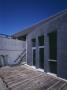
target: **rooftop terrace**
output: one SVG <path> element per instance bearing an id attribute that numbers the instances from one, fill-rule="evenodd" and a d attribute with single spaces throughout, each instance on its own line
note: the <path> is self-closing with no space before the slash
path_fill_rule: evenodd
<path id="1" fill-rule="evenodd" d="M 7 89 L 3 89 L 6 90 L 67 90 L 67 81 L 61 79 L 55 76 L 50 75 L 45 73 L 46 72 L 39 71 L 38 69 L 34 69 L 30 66 L 26 65 L 19 65 L 21 66 L 8 67 L 4 67 L 0 69 L 0 76 L 6 86 Z"/>

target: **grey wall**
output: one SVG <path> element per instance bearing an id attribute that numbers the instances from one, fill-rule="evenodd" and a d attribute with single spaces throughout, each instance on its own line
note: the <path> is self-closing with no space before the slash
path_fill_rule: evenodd
<path id="1" fill-rule="evenodd" d="M 27 42 L 23 41 L 12 39 L 1 37 L 0 38 L 0 55 L 5 55 L 3 56 L 7 55 L 7 61 L 5 61 L 9 63 L 7 64 L 13 64 L 14 63 L 14 59 L 15 61 L 18 56 L 19 55 L 20 55 L 22 51 L 23 53 L 23 51 L 26 47 L 26 43 Z"/>
<path id="2" fill-rule="evenodd" d="M 36 38 L 36 67 L 39 68 L 39 58 L 38 49 L 39 51 L 38 46 L 38 36 L 44 35 L 44 40 L 45 38 L 44 43 L 44 53 L 45 51 L 44 58 L 44 70 L 47 72 L 49 72 L 49 67 L 48 63 L 49 57 L 49 42 L 48 33 L 49 33 L 55 30 L 57 31 L 57 65 L 58 63 L 57 68 L 57 75 L 64 78 L 67 78 L 67 13 L 64 13 L 66 14 L 59 16 L 61 17 L 54 18 L 53 20 L 49 20 L 49 22 L 44 23 L 40 25 L 34 29 L 33 29 L 31 33 L 28 34 L 26 38 L 27 42 L 27 62 L 29 65 L 33 65 L 32 56 L 32 50 L 31 39 Z"/>
<path id="3" fill-rule="evenodd" d="M 62 77 L 67 79 L 67 16 L 65 16 L 62 21 L 61 25 L 58 31 L 58 49 L 59 47 L 58 52 L 58 58 L 57 56 L 58 60 L 58 75 Z"/>

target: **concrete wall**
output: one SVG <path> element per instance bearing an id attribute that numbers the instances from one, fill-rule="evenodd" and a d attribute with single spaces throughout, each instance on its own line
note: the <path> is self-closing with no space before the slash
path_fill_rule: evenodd
<path id="1" fill-rule="evenodd" d="M 5 61 L 9 64 L 13 64 L 14 63 L 14 59 L 15 61 L 16 59 L 23 51 L 26 47 L 26 43 L 27 42 L 23 41 L 12 39 L 1 37 L 0 38 L 0 55 L 5 55 L 3 56 L 7 55 L 7 61 Z"/>
<path id="2" fill-rule="evenodd" d="M 60 27 L 58 31 L 58 48 L 61 48 L 59 49 L 58 50 L 58 58 L 57 56 L 58 60 L 58 75 L 62 77 L 67 79 L 67 14 L 63 19 L 63 20 Z"/>
<path id="3" fill-rule="evenodd" d="M 45 51 L 44 56 L 44 69 L 46 72 L 50 72 L 48 63 L 49 57 L 49 42 L 48 33 L 52 32 L 53 31 L 57 31 L 57 75 L 63 78 L 67 78 L 67 13 L 65 14 L 64 15 L 53 19 L 54 20 L 49 20 L 49 21 L 40 25 L 34 29 L 33 29 L 31 33 L 28 34 L 26 38 L 27 40 L 27 62 L 29 65 L 33 65 L 32 56 L 32 47 L 31 40 L 34 38 L 36 38 L 36 67 L 39 68 L 39 55 L 38 52 L 39 54 L 38 43 L 38 36 L 44 35 L 44 40 L 45 38 L 44 43 L 44 53 Z"/>

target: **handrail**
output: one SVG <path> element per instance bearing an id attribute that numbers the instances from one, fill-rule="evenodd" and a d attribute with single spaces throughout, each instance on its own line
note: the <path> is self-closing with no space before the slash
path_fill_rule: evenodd
<path id="1" fill-rule="evenodd" d="M 0 37 L 1 37 L 10 38 L 8 37 L 12 38 L 10 35 L 2 34 L 0 32 Z"/>
<path id="2" fill-rule="evenodd" d="M 26 55 L 26 53 L 25 53 L 22 58 L 18 61 L 18 64 L 20 64 L 23 59 Z"/>
<path id="3" fill-rule="evenodd" d="M 22 53 L 19 55 L 15 61 L 15 62 L 19 60 L 18 59 L 26 52 L 26 49 L 24 49 Z"/>

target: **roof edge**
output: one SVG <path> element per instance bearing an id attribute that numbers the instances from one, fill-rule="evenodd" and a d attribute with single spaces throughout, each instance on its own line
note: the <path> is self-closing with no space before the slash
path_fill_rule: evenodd
<path id="1" fill-rule="evenodd" d="M 23 29 L 23 30 L 16 33 L 11 36 L 15 36 L 15 37 L 21 36 L 22 34 L 26 34 L 29 33 L 29 31 L 33 31 L 31 30 L 32 28 L 36 28 L 38 25 L 43 24 L 43 23 L 47 23 L 48 21 L 55 19 L 57 17 L 58 18 L 59 16 L 63 16 L 64 14 L 67 13 L 67 9 L 65 9 L 53 15 L 48 17 L 48 18 L 45 19 L 38 22 L 30 26 L 28 28 Z M 30 30 L 28 31 L 28 30 Z M 19 35 L 20 34 L 20 35 Z"/>

